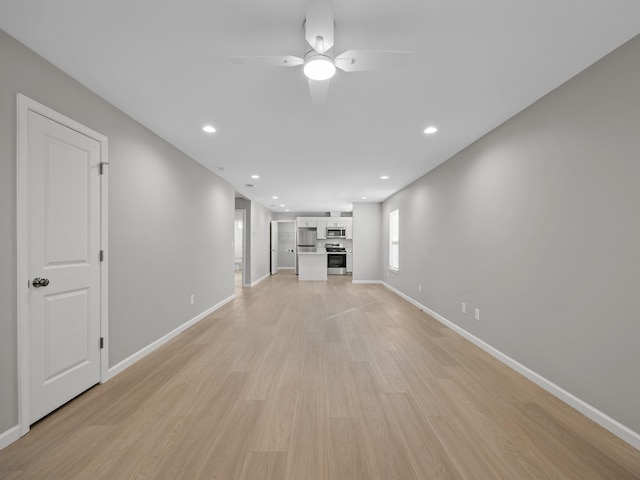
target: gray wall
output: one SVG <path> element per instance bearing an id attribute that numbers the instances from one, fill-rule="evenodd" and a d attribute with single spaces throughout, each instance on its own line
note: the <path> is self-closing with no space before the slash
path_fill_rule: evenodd
<path id="1" fill-rule="evenodd" d="M 382 243 L 381 238 L 379 233 L 381 228 L 381 203 L 353 203 L 353 266 L 352 281 L 357 282 L 378 281 L 382 279 L 381 272 L 380 259 L 382 255 L 381 247 Z"/>
<path id="2" fill-rule="evenodd" d="M 640 432 L 640 365 L 638 297 L 640 286 L 640 37 L 635 38 L 385 202 L 382 209 L 383 269 L 387 261 L 388 211 L 400 208 L 400 266 L 398 275 L 385 271 L 384 281 L 636 432 Z M 473 320 L 473 308 L 480 308 L 480 321 Z M 461 302 L 467 302 L 467 315 L 461 313 Z"/>
<path id="3" fill-rule="evenodd" d="M 0 30 L 0 435 L 17 424 L 16 323 L 16 94 L 21 93 L 107 136 L 109 140 L 109 348 L 109 365 L 113 366 L 208 308 L 233 295 L 233 252 L 234 188 L 134 121 Z M 195 305 L 190 305 L 189 294 L 195 294 Z"/>

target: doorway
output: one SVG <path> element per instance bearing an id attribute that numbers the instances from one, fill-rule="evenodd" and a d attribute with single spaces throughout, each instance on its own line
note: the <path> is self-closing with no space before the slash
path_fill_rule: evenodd
<path id="1" fill-rule="evenodd" d="M 234 257 L 235 285 L 236 289 L 241 289 L 246 283 L 246 266 L 245 262 L 246 258 L 246 244 L 245 240 L 246 230 L 246 224 L 245 220 L 246 216 L 246 209 L 235 209 L 234 232 Z"/>
<path id="2" fill-rule="evenodd" d="M 278 273 L 278 232 L 279 230 L 277 221 L 271 221 L 270 224 L 270 274 L 274 275 Z"/>
<path id="3" fill-rule="evenodd" d="M 107 379 L 108 308 L 107 277 L 107 138 L 100 134 L 22 95 L 18 95 L 18 207 L 17 211 L 18 237 L 17 277 L 18 281 L 18 361 L 20 434 L 25 435 L 33 423 L 94 385 Z"/>
<path id="4" fill-rule="evenodd" d="M 295 231 L 295 221 L 288 221 L 280 220 L 278 223 L 278 269 L 295 270 L 295 250 L 296 246 Z"/>

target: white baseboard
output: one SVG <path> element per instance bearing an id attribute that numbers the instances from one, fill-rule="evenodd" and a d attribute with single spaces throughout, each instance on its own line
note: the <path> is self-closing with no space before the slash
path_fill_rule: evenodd
<path id="1" fill-rule="evenodd" d="M 253 282 L 248 286 L 253 287 L 255 286 L 267 278 L 271 276 L 271 274 L 270 272 L 268 273 L 262 277 Z"/>
<path id="2" fill-rule="evenodd" d="M 4 449 L 9 445 L 17 440 L 21 437 L 20 426 L 19 424 L 0 434 L 0 450 Z"/>
<path id="3" fill-rule="evenodd" d="M 105 381 L 120 373 L 133 364 L 173 338 L 185 330 L 198 322 L 227 303 L 233 300 L 236 296 L 235 293 L 217 304 L 204 311 L 159 339 L 112 367 L 108 369 L 108 375 Z M 17 440 L 22 436 L 20 424 L 0 434 L 0 451 Z"/>
<path id="4" fill-rule="evenodd" d="M 108 368 L 108 376 L 107 380 L 120 373 L 133 364 L 158 348 L 207 316 L 235 298 L 235 293 L 217 304 L 204 311 L 165 335 L 112 367 Z"/>
<path id="5" fill-rule="evenodd" d="M 384 284 L 384 282 L 380 280 L 352 280 L 352 283 L 355 284 Z"/>
<path id="6" fill-rule="evenodd" d="M 640 434 L 632 430 L 549 380 L 528 368 L 447 319 L 398 290 L 385 282 L 381 282 L 384 286 L 396 294 L 430 315 L 440 322 L 519 373 L 595 422 L 635 448 L 640 450 Z"/>

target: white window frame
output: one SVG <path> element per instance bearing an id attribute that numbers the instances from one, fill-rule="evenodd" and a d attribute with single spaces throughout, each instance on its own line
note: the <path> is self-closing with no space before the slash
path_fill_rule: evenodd
<path id="1" fill-rule="evenodd" d="M 399 209 L 396 209 L 389 212 L 389 244 L 388 267 L 390 271 L 399 272 Z"/>

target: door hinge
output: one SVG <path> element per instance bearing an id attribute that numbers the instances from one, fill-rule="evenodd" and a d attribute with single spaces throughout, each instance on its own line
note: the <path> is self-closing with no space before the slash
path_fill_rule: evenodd
<path id="1" fill-rule="evenodd" d="M 107 162 L 100 162 L 99 165 L 99 173 L 101 176 L 104 172 L 104 166 L 110 164 Z"/>
<path id="2" fill-rule="evenodd" d="M 100 250 L 99 256 L 99 260 L 100 262 L 104 261 L 104 251 L 102 250 Z"/>
<path id="3" fill-rule="evenodd" d="M 100 349 L 103 349 L 104 347 L 104 338 L 102 337 L 100 337 Z"/>

